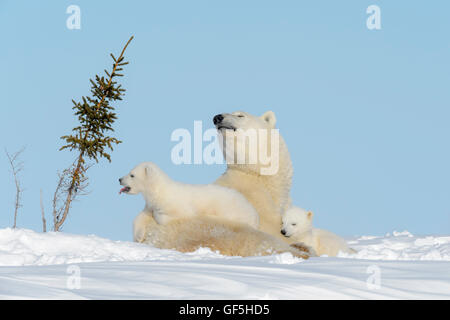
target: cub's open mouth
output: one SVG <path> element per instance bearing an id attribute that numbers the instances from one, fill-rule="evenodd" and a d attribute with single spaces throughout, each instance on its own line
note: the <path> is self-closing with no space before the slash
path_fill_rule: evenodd
<path id="1" fill-rule="evenodd" d="M 130 187 L 126 186 L 127 187 L 123 187 L 119 192 L 119 194 L 124 193 L 128 193 L 131 189 Z"/>

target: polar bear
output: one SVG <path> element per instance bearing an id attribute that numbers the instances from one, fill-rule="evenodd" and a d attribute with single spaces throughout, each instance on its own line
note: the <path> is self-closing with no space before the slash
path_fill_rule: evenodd
<path id="1" fill-rule="evenodd" d="M 286 238 L 280 235 L 281 216 L 291 205 L 290 193 L 293 171 L 292 163 L 288 149 L 281 135 L 272 135 L 273 132 L 279 132 L 275 129 L 276 117 L 272 111 L 268 111 L 260 116 L 255 116 L 243 111 L 239 111 L 231 113 L 223 113 L 217 115 L 212 119 L 222 141 L 222 150 L 227 163 L 227 171 L 216 180 L 216 184 L 234 189 L 242 193 L 253 206 L 259 214 L 260 222 L 260 230 L 289 242 Z M 256 163 L 240 163 L 236 160 L 243 144 L 246 151 L 251 150 L 247 139 L 241 139 L 251 130 L 256 130 L 258 140 L 257 151 L 258 157 Z M 261 151 L 267 151 L 271 156 L 266 163 L 262 163 Z M 267 174 L 262 169 L 276 168 Z M 246 153 L 246 160 L 250 160 L 250 156 Z"/>
<path id="2" fill-rule="evenodd" d="M 287 252 L 290 252 L 293 256 L 305 259 L 315 255 L 311 253 L 310 248 L 301 244 L 290 245 L 276 237 L 250 227 L 248 225 L 233 223 L 228 220 L 224 220 L 207 216 L 190 219 L 183 219 L 173 220 L 166 225 L 150 224 L 146 225 L 147 231 L 144 243 L 163 249 L 174 249 L 181 252 L 191 252 L 201 248 L 208 248 L 223 255 L 247 257 L 248 256 L 263 256 Z"/>
<path id="3" fill-rule="evenodd" d="M 118 180 L 123 187 L 120 192 L 128 194 L 142 194 L 146 203 L 144 212 L 152 215 L 155 220 L 158 224 L 165 225 L 174 219 L 193 218 L 201 215 L 206 216 L 216 217 L 236 223 L 246 224 L 257 229 L 259 225 L 259 217 L 257 212 L 241 193 L 235 190 L 217 185 L 198 185 L 186 184 L 174 181 L 155 164 L 151 162 L 143 162 L 130 171 L 130 173 Z M 135 237 L 143 232 L 139 228 L 139 223 L 136 223 Z"/>
<path id="4" fill-rule="evenodd" d="M 313 249 L 315 254 L 320 255 L 336 256 L 340 251 L 348 253 L 356 253 L 354 249 L 349 248 L 345 240 L 335 234 L 325 230 L 313 228 L 312 223 L 313 213 L 292 205 L 284 214 L 283 213 L 281 234 L 288 238 L 289 238 L 296 242 L 300 242 L 307 246 L 309 246 Z"/>

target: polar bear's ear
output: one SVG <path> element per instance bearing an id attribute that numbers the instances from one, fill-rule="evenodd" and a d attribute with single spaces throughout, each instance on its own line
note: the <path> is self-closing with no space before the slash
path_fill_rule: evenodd
<path id="1" fill-rule="evenodd" d="M 310 221 L 313 217 L 313 212 L 309 211 L 307 214 L 307 217 Z"/>
<path id="2" fill-rule="evenodd" d="M 260 118 L 264 120 L 264 121 L 268 123 L 271 128 L 274 128 L 276 123 L 276 118 L 274 112 L 270 111 L 268 111 L 264 113 Z"/>
<path id="3" fill-rule="evenodd" d="M 146 177 L 149 176 L 151 168 L 147 162 L 144 167 L 144 172 Z"/>

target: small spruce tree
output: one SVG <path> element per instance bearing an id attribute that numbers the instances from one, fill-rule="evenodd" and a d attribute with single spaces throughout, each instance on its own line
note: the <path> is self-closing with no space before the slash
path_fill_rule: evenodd
<path id="1" fill-rule="evenodd" d="M 73 164 L 70 168 L 65 170 L 59 183 L 54 198 L 56 198 L 58 193 L 62 192 L 65 199 L 59 208 L 54 208 L 54 230 L 59 231 L 67 217 L 72 203 L 75 198 L 86 185 L 87 178 L 86 172 L 91 165 L 86 165 L 86 160 L 90 160 L 98 163 L 100 158 L 105 158 L 111 163 L 110 149 L 113 152 L 113 146 L 122 143 L 117 138 L 108 136 L 108 133 L 114 131 L 112 126 L 117 118 L 114 107 L 110 104 L 122 99 L 125 91 L 115 79 L 124 75 L 121 72 L 128 63 L 124 61 L 124 54 L 126 49 L 133 38 L 132 36 L 126 44 L 118 58 L 111 54 L 113 60 L 112 71 L 104 70 L 105 76 L 95 76 L 95 81 L 90 80 L 92 97 L 82 97 L 82 102 L 73 102 L 74 115 L 78 118 L 79 126 L 73 128 L 71 135 L 67 135 L 60 137 L 67 143 L 60 150 L 68 149 L 76 152 L 77 156 Z"/>

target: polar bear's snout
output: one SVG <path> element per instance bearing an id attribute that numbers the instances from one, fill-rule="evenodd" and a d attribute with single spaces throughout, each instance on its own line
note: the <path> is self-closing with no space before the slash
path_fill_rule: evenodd
<path id="1" fill-rule="evenodd" d="M 224 118 L 222 114 L 217 114 L 219 115 L 214 116 L 213 121 L 214 125 L 216 125 L 220 123 L 221 123 Z"/>
<path id="2" fill-rule="evenodd" d="M 123 187 L 119 192 L 119 194 L 124 193 L 129 193 L 131 191 L 131 187 L 127 185 L 123 182 L 123 178 L 119 178 L 119 182 L 122 187 L 123 185 Z"/>
<path id="3" fill-rule="evenodd" d="M 289 238 L 292 236 L 292 232 L 288 232 L 285 228 L 282 228 L 280 232 L 284 237 Z"/>
<path id="4" fill-rule="evenodd" d="M 119 194 L 120 194 L 124 193 L 129 194 L 131 190 L 131 185 L 127 182 L 129 182 L 129 179 L 127 179 L 127 176 L 125 176 L 118 179 L 120 184 L 123 188 L 120 189 Z"/>
<path id="5" fill-rule="evenodd" d="M 215 125 L 217 130 L 223 130 L 221 129 L 227 130 L 231 130 L 236 131 L 236 126 L 234 125 L 233 118 L 232 120 L 229 116 L 229 114 L 219 114 L 215 116 L 214 115 L 213 121 L 214 125 Z"/>

